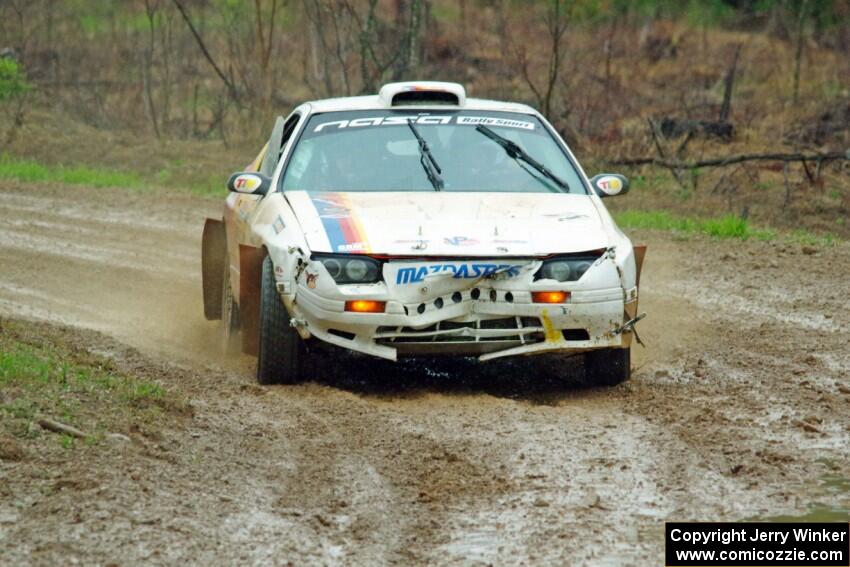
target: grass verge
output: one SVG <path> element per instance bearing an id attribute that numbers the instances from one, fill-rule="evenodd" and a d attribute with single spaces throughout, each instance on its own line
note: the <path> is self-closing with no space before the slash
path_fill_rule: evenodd
<path id="1" fill-rule="evenodd" d="M 140 191 L 169 190 L 188 191 L 203 196 L 216 196 L 220 197 L 225 195 L 225 179 L 218 176 L 208 176 L 183 178 L 169 169 L 160 170 L 151 180 L 137 173 L 103 168 L 94 168 L 83 165 L 47 165 L 37 161 L 12 157 L 4 153 L 0 157 L 0 179 L 14 180 L 24 183 L 46 183 L 50 182 L 99 188 L 120 188 Z"/>
<path id="2" fill-rule="evenodd" d="M 76 185 L 84 185 L 97 188 L 110 187 L 121 187 L 133 189 L 140 189 L 145 188 L 142 180 L 137 174 L 110 170 L 95 169 L 80 165 L 74 166 L 59 166 L 51 167 L 32 160 L 16 159 L 4 154 L 0 158 L 0 178 L 14 180 L 27 183 L 55 182 Z"/>
<path id="3" fill-rule="evenodd" d="M 751 238 L 763 240 L 773 240 L 777 235 L 775 231 L 768 229 L 759 229 L 751 227 L 747 220 L 733 215 L 727 215 L 719 218 L 699 219 L 688 217 L 676 216 L 664 211 L 649 211 L 627 210 L 614 213 L 614 217 L 617 223 L 621 228 L 634 229 L 648 229 L 667 230 L 687 234 L 704 234 L 718 238 L 732 238 L 744 240 Z"/>
<path id="4" fill-rule="evenodd" d="M 619 227 L 626 229 L 646 229 L 665 230 L 687 235 L 694 234 L 703 234 L 722 239 L 735 239 L 746 240 L 752 238 L 765 241 L 770 241 L 780 238 L 805 246 L 822 246 L 829 247 L 838 244 L 840 240 L 832 234 L 818 235 L 802 229 L 780 235 L 772 229 L 753 228 L 746 219 L 731 215 L 716 218 L 700 219 L 673 215 L 665 211 L 624 210 L 612 214 Z"/>
<path id="5" fill-rule="evenodd" d="M 63 447 L 70 448 L 80 441 L 95 445 L 109 433 L 126 432 L 138 426 L 154 423 L 164 412 L 180 408 L 181 403 L 156 381 L 125 375 L 116 370 L 108 359 L 90 353 L 65 342 L 67 336 L 60 331 L 53 331 L 43 325 L 14 321 L 0 320 L 0 434 L 20 439 L 29 439 L 48 436 Z M 43 416 L 83 430 L 88 436 L 82 440 L 42 431 L 37 424 Z"/>

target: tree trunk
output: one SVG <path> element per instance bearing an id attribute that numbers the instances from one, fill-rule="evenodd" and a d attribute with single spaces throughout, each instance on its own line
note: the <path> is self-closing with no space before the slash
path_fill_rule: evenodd
<path id="1" fill-rule="evenodd" d="M 793 84 L 793 103 L 796 105 L 799 101 L 799 89 L 801 65 L 803 46 L 803 33 L 804 31 L 808 0 L 802 0 L 799 11 L 797 26 L 797 30 Z"/>

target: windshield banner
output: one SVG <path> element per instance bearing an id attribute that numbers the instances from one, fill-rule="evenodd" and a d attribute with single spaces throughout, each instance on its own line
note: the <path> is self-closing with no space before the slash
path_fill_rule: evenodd
<path id="1" fill-rule="evenodd" d="M 337 112 L 318 115 L 312 119 L 305 135 L 309 137 L 353 129 L 377 127 L 406 126 L 410 121 L 418 126 L 431 126 L 450 125 L 471 126 L 484 125 L 495 128 L 511 128 L 534 132 L 539 129 L 539 125 L 534 121 L 532 116 L 517 114 L 498 113 L 500 116 L 491 116 L 478 112 L 473 115 L 459 114 L 419 114 L 413 115 L 385 114 L 381 115 L 369 111 L 365 112 Z"/>

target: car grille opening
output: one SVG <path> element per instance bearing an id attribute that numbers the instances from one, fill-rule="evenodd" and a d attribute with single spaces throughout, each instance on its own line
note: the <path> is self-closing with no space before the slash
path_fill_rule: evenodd
<path id="1" fill-rule="evenodd" d="M 564 329 L 562 332 L 564 339 L 570 341 L 583 341 L 590 340 L 589 332 L 585 329 Z"/>
<path id="2" fill-rule="evenodd" d="M 544 335 L 540 327 L 540 319 L 533 317 L 507 317 L 466 322 L 450 321 L 441 321 L 433 325 L 423 328 L 382 326 L 377 329 L 377 335 L 394 335 L 376 338 L 379 344 L 418 343 L 485 343 L 492 342 L 524 344 L 532 344 L 544 340 Z M 524 331 L 513 334 L 509 331 Z"/>
<path id="3" fill-rule="evenodd" d="M 335 329 L 328 329 L 328 333 L 335 336 L 348 340 L 353 340 L 357 335 L 354 333 L 344 331 Z"/>

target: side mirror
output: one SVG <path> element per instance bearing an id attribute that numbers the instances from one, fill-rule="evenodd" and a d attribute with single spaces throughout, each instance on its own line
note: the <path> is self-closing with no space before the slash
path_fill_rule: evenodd
<path id="1" fill-rule="evenodd" d="M 263 174 L 255 172 L 238 172 L 231 175 L 228 181 L 227 186 L 229 191 L 243 194 L 258 195 L 265 195 L 271 187 L 271 179 Z"/>
<path id="2" fill-rule="evenodd" d="M 592 186 L 594 190 L 601 198 L 621 195 L 627 193 L 629 189 L 629 182 L 626 177 L 618 174 L 598 174 L 590 180 Z"/>

